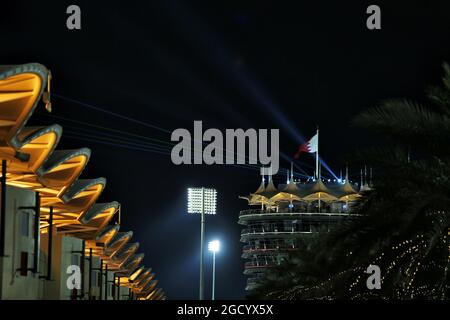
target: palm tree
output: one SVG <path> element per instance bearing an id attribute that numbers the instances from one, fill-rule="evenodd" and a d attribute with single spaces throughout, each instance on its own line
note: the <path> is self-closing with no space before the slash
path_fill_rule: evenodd
<path id="1" fill-rule="evenodd" d="M 267 274 L 256 289 L 250 293 L 250 297 L 286 299 L 330 299 L 334 298 L 355 299 L 385 298 L 404 299 L 449 299 L 450 295 L 450 240 L 450 67 L 444 63 L 443 87 L 433 87 L 427 90 L 427 106 L 404 99 L 389 100 L 374 108 L 364 111 L 354 119 L 354 123 L 377 133 L 389 143 L 362 152 L 356 157 L 371 161 L 377 169 L 377 178 L 372 191 L 367 192 L 354 209 L 353 213 L 360 214 L 361 218 L 342 223 L 329 233 L 320 233 L 304 240 L 305 249 Z M 367 274 L 366 269 L 370 264 L 380 266 L 382 285 L 381 290 L 369 290 L 366 285 Z"/>

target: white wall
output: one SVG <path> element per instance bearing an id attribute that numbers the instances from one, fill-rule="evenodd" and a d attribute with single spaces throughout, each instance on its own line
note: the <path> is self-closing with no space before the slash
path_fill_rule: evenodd
<path id="1" fill-rule="evenodd" d="M 52 257 L 50 281 L 46 279 L 47 274 L 48 250 L 48 233 L 41 233 L 38 238 L 39 247 L 38 268 L 38 274 L 28 270 L 25 276 L 20 274 L 19 270 L 21 262 L 21 252 L 26 252 L 28 256 L 28 268 L 33 268 L 34 244 L 34 211 L 30 209 L 24 209 L 19 207 L 33 207 L 35 203 L 35 193 L 29 190 L 7 186 L 6 198 L 5 253 L 6 257 L 0 257 L 0 299 L 30 299 L 67 300 L 72 298 L 73 292 L 67 285 L 67 280 L 71 274 L 67 272 L 67 268 L 73 264 L 81 265 L 82 240 L 77 238 L 56 233 L 53 227 Z M 89 257 L 87 252 L 84 262 L 84 290 L 83 295 L 84 299 L 88 299 Z M 95 278 L 100 277 L 100 271 L 94 271 L 95 275 L 92 280 L 91 296 L 96 299 L 100 299 L 100 289 Z M 111 281 L 107 299 L 114 300 L 111 285 L 115 275 L 110 271 L 107 278 L 103 275 L 103 287 L 102 300 L 105 294 L 105 280 Z M 120 287 L 120 299 L 127 299 L 128 288 Z M 92 267 L 97 270 L 100 266 L 100 258 L 93 256 Z M 76 294 L 81 295 L 81 289 Z"/>
<path id="2" fill-rule="evenodd" d="M 72 295 L 72 290 L 67 287 L 67 280 L 72 273 L 67 273 L 67 268 L 73 264 L 77 264 L 81 267 L 81 253 L 82 247 L 82 240 L 77 238 L 57 234 L 53 229 L 52 254 L 52 261 L 50 281 L 45 281 L 44 294 L 44 299 L 57 300 L 70 300 Z M 48 245 L 48 234 L 41 234 L 41 248 L 44 256 L 47 257 Z M 85 282 L 86 280 L 88 264 L 85 260 Z M 77 294 L 81 294 L 80 289 Z M 47 272 L 45 268 L 44 275 Z"/>
<path id="3" fill-rule="evenodd" d="M 114 276 L 113 272 L 109 271 L 108 272 L 107 279 L 108 283 L 107 300 L 114 300 L 113 293 L 112 285 L 113 287 L 113 285 L 112 281 L 114 280 Z M 104 278 L 104 282 L 106 278 L 106 276 L 105 275 Z"/>
<path id="4" fill-rule="evenodd" d="M 127 287 L 121 286 L 120 289 L 120 300 L 128 300 L 129 298 L 129 288 Z"/>
<path id="5" fill-rule="evenodd" d="M 100 270 L 99 272 L 101 260 L 99 257 L 92 257 L 92 266 L 93 272 L 92 270 L 91 286 L 90 295 L 92 300 L 99 300 L 100 298 Z M 104 296 L 104 295 L 103 291 L 102 294 L 102 300 Z M 104 287 L 104 283 L 102 283 L 103 289 Z M 88 281 L 86 281 L 87 285 Z"/>
<path id="6" fill-rule="evenodd" d="M 39 280 L 39 274 L 36 274 L 31 271 L 26 272 L 26 275 L 21 275 L 19 270 L 21 263 L 21 252 L 28 254 L 28 268 L 33 268 L 34 248 L 34 211 L 30 209 L 22 209 L 19 207 L 32 207 L 35 203 L 35 193 L 29 190 L 7 186 L 6 191 L 6 206 L 5 229 L 5 253 L 6 257 L 0 257 L 0 281 L 1 299 L 38 299 L 42 296 L 43 280 Z"/>

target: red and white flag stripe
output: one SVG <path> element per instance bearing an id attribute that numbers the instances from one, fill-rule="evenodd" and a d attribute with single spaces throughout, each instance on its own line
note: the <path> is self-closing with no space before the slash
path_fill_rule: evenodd
<path id="1" fill-rule="evenodd" d="M 316 134 L 307 142 L 299 147 L 296 154 L 295 154 L 294 158 L 298 158 L 300 154 L 300 153 L 304 152 L 309 153 L 314 153 L 318 152 L 318 134 Z"/>

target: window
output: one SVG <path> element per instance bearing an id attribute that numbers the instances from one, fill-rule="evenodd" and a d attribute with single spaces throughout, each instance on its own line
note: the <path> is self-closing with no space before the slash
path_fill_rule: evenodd
<path id="1" fill-rule="evenodd" d="M 35 217 L 36 219 L 36 215 L 34 212 L 33 217 L 33 218 L 31 222 L 32 231 L 32 235 L 35 240 L 37 237 L 36 232 L 39 232 L 39 225 L 36 231 L 36 227 L 35 223 L 36 225 Z"/>
<path id="2" fill-rule="evenodd" d="M 21 252 L 20 259 L 20 275 L 23 276 L 27 276 L 28 270 L 28 253 L 26 252 Z"/>
<path id="3" fill-rule="evenodd" d="M 98 274 L 97 271 L 91 271 L 91 284 L 93 287 L 98 286 L 98 276 L 97 278 Z"/>
<path id="4" fill-rule="evenodd" d="M 29 220 L 30 216 L 29 212 L 23 212 L 21 216 L 21 232 L 22 236 L 29 237 L 29 231 L 30 225 Z"/>
<path id="5" fill-rule="evenodd" d="M 79 258 L 77 254 L 72 254 L 71 259 L 71 265 L 74 265 L 79 266 Z"/>

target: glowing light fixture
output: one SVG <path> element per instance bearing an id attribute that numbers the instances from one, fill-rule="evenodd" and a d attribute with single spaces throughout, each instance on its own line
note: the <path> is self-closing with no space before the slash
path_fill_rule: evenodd
<path id="1" fill-rule="evenodd" d="M 220 250 L 220 241 L 218 240 L 213 240 L 208 243 L 208 250 L 212 252 L 213 254 L 213 263 L 212 282 L 212 300 L 215 300 L 215 260 L 216 252 L 219 252 Z"/>
<path id="2" fill-rule="evenodd" d="M 188 213 L 212 214 L 216 214 L 217 190 L 210 188 L 188 188 Z"/>
<path id="3" fill-rule="evenodd" d="M 208 244 L 208 250 L 215 253 L 215 252 L 219 252 L 220 250 L 220 241 L 216 240 L 212 241 L 211 240 Z"/>
<path id="4" fill-rule="evenodd" d="M 203 269 L 204 247 L 205 214 L 216 215 L 217 192 L 214 188 L 201 188 L 188 188 L 188 213 L 199 213 L 201 216 L 200 256 L 200 270 L 199 293 L 199 300 L 204 300 L 204 273 Z"/>

